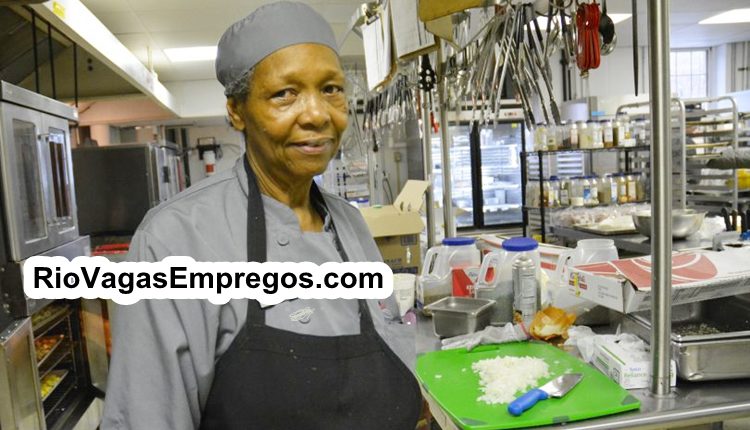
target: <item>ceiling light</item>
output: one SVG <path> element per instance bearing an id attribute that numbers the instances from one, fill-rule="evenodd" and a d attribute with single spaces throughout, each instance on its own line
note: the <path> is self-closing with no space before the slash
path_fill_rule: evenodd
<path id="1" fill-rule="evenodd" d="M 617 24 L 626 20 L 630 18 L 632 14 L 626 13 L 615 13 L 609 14 L 610 13 L 606 14 L 611 18 L 614 24 Z"/>
<path id="2" fill-rule="evenodd" d="M 735 9 L 723 12 L 703 20 L 698 23 L 700 24 L 719 24 L 742 23 L 746 23 L 750 22 L 750 8 L 744 8 L 742 9 Z"/>
<path id="3" fill-rule="evenodd" d="M 205 61 L 215 60 L 217 53 L 217 46 L 202 46 L 200 47 L 195 47 L 173 48 L 164 49 L 165 54 L 171 62 L 182 62 Z"/>

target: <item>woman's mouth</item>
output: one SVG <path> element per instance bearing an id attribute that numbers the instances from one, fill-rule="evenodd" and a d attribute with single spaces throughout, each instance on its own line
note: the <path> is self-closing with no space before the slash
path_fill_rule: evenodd
<path id="1" fill-rule="evenodd" d="M 333 141 L 330 139 L 320 139 L 318 140 L 314 140 L 295 142 L 291 144 L 292 147 L 306 155 L 319 155 L 328 152 L 333 144 Z"/>

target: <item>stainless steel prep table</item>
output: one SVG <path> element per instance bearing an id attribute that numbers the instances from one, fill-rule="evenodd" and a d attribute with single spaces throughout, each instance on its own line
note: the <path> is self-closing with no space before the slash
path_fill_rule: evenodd
<path id="1" fill-rule="evenodd" d="M 641 402 L 641 410 L 606 417 L 569 423 L 563 426 L 533 427 L 538 429 L 597 430 L 632 429 L 663 429 L 667 426 L 672 427 L 712 423 L 746 417 L 750 417 L 750 379 L 692 383 L 679 381 L 671 397 L 660 399 L 654 397 L 648 389 L 630 390 Z M 418 319 L 417 341 L 416 345 L 418 354 L 434 351 L 440 349 L 440 342 L 433 332 L 431 319 L 420 315 Z M 423 394 L 429 405 L 434 418 L 443 430 L 455 430 L 459 429 L 424 389 Z"/>
<path id="2" fill-rule="evenodd" d="M 551 232 L 563 239 L 570 241 L 576 241 L 586 239 L 610 239 L 614 241 L 615 245 L 618 249 L 641 255 L 647 255 L 651 254 L 651 240 L 646 236 L 639 234 L 615 235 L 599 235 L 594 233 L 584 232 L 576 229 L 565 227 L 551 227 Z M 712 248 L 712 240 L 690 239 L 683 240 L 674 240 L 672 243 L 672 250 L 677 251 L 700 248 Z"/>

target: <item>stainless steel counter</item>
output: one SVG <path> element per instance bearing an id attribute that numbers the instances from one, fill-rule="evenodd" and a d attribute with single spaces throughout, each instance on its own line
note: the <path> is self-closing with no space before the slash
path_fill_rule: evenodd
<path id="1" fill-rule="evenodd" d="M 551 227 L 552 233 L 561 238 L 568 241 L 574 242 L 585 239 L 610 239 L 614 241 L 615 245 L 618 249 L 642 255 L 647 255 L 651 254 L 651 240 L 647 237 L 640 234 L 618 235 L 605 236 L 565 227 Z M 711 240 L 690 239 L 673 241 L 672 247 L 673 251 L 677 251 L 700 248 L 711 248 L 712 244 Z"/>
<path id="2" fill-rule="evenodd" d="M 648 389 L 630 390 L 641 402 L 641 410 L 601 418 L 569 423 L 563 426 L 535 427 L 535 429 L 596 430 L 633 429 L 663 429 L 667 427 L 674 427 L 712 423 L 750 416 L 750 379 L 689 383 L 678 380 L 678 384 L 669 398 L 655 398 Z M 441 344 L 432 331 L 432 320 L 421 315 L 418 320 L 417 341 L 417 354 L 438 350 Z M 434 418 L 443 430 L 455 430 L 459 429 L 428 393 L 423 390 L 423 394 L 428 402 Z M 602 330 L 609 331 L 609 327 Z"/>

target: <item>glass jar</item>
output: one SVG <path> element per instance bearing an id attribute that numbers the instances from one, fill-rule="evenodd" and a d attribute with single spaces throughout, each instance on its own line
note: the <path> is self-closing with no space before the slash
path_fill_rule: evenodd
<path id="1" fill-rule="evenodd" d="M 590 149 L 591 145 L 590 144 L 591 140 L 589 137 L 588 122 L 579 121 L 577 122 L 578 138 L 578 142 L 579 148 L 584 149 Z"/>
<path id="2" fill-rule="evenodd" d="M 569 123 L 568 129 L 569 135 L 570 149 L 579 149 L 579 132 L 577 123 L 572 121 L 573 120 L 568 120 L 568 125 Z"/>
<path id="3" fill-rule="evenodd" d="M 584 206 L 583 186 L 582 177 L 572 177 L 571 180 L 571 192 L 570 196 L 571 202 L 571 206 L 576 207 L 580 207 Z"/>
<path id="4" fill-rule="evenodd" d="M 606 148 L 612 148 L 615 146 L 614 137 L 614 130 L 612 121 L 608 120 L 604 120 L 599 123 L 602 129 L 602 134 L 603 146 Z"/>
<path id="5" fill-rule="evenodd" d="M 644 146 L 648 144 L 647 139 L 647 131 L 646 122 L 641 119 L 635 121 L 633 128 L 633 132 L 635 133 L 636 145 L 640 146 Z"/>
<path id="6" fill-rule="evenodd" d="M 627 186 L 627 200 L 629 203 L 633 203 L 637 201 L 637 183 L 635 174 L 630 173 L 626 176 Z"/>
<path id="7" fill-rule="evenodd" d="M 599 184 L 601 180 L 598 175 L 591 175 L 589 178 L 590 186 L 591 190 L 590 205 L 593 206 L 599 205 L 600 201 L 598 196 Z"/>
<path id="8" fill-rule="evenodd" d="M 617 180 L 617 189 L 618 203 L 622 204 L 624 203 L 628 203 L 627 184 L 626 174 L 623 173 L 618 175 Z"/>
<path id="9" fill-rule="evenodd" d="M 553 124 L 547 125 L 546 136 L 546 151 L 554 151 L 558 150 L 558 142 L 557 138 L 558 136 L 557 127 Z"/>
<path id="10" fill-rule="evenodd" d="M 587 125 L 590 131 L 589 134 L 591 142 L 590 148 L 597 149 L 604 147 L 603 142 L 603 137 L 601 124 L 599 122 L 591 121 L 591 123 Z"/>
<path id="11" fill-rule="evenodd" d="M 556 176 L 551 176 L 548 182 L 548 203 L 547 207 L 556 208 L 560 206 L 560 201 L 559 197 L 560 191 L 560 187 L 559 178 Z"/>
<path id="12" fill-rule="evenodd" d="M 591 183 L 589 176 L 583 176 L 581 182 L 582 192 L 583 198 L 583 202 L 584 206 L 592 206 L 592 191 L 595 195 L 596 190 L 592 190 Z"/>
<path id="13" fill-rule="evenodd" d="M 610 198 L 607 203 L 614 205 L 618 203 L 618 180 L 619 174 L 610 174 L 608 180 L 609 178 L 607 185 L 610 189 L 609 194 Z"/>
<path id="14" fill-rule="evenodd" d="M 636 179 L 636 193 L 638 202 L 646 202 L 646 178 L 642 173 L 638 172 Z"/>
<path id="15" fill-rule="evenodd" d="M 571 183 L 570 179 L 566 178 L 560 178 L 560 207 L 569 207 L 571 204 Z"/>
<path id="16" fill-rule="evenodd" d="M 611 190 L 610 186 L 611 182 L 611 175 L 606 175 L 599 180 L 598 187 L 598 198 L 599 204 L 609 204 L 611 200 Z"/>
<path id="17" fill-rule="evenodd" d="M 534 132 L 534 151 L 542 151 L 546 149 L 547 141 L 547 128 L 545 123 L 541 122 L 536 125 Z"/>
<path id="18" fill-rule="evenodd" d="M 629 117 L 626 113 L 621 113 L 617 115 L 617 117 L 621 125 L 622 130 L 621 135 L 621 139 L 626 140 L 632 138 L 631 131 L 632 133 L 631 126 L 631 121 Z"/>
<path id="19" fill-rule="evenodd" d="M 557 139 L 559 148 L 564 150 L 571 149 L 569 126 L 567 122 L 563 121 L 556 127 L 557 133 Z"/>
<path id="20" fill-rule="evenodd" d="M 528 182 L 526 188 L 526 203 L 527 207 L 532 207 L 536 208 L 540 207 L 540 191 L 538 182 Z"/>

